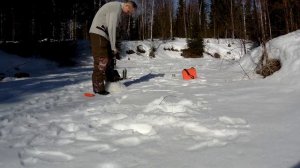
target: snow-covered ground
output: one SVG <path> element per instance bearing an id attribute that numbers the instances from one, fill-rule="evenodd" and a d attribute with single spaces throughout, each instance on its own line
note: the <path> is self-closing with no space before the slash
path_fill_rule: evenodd
<path id="1" fill-rule="evenodd" d="M 23 72 L 30 73 L 31 76 L 38 76 L 46 73 L 49 72 L 49 73 L 58 67 L 56 63 L 48 61 L 43 59 L 35 58 L 23 58 L 16 55 L 12 55 L 4 52 L 0 50 L 0 73 L 4 73 L 7 77 L 13 77 L 15 73 L 19 72 Z M 12 78 L 8 78 L 4 80 L 9 80 Z"/>
<path id="2" fill-rule="evenodd" d="M 261 53 L 259 48 L 253 50 L 243 57 L 240 50 L 233 52 L 234 45 L 240 45 L 237 41 L 210 39 L 206 45 L 209 52 L 219 52 L 223 59 L 215 59 L 207 56 L 197 59 L 183 59 L 179 52 L 162 50 L 168 47 L 179 49 L 186 48 L 185 39 L 168 42 L 155 41 L 155 47 L 158 47 L 155 58 L 151 59 L 147 56 L 151 43 L 147 41 L 123 42 L 123 57 L 117 64 L 120 74 L 126 67 L 129 77 L 119 85 L 109 85 L 113 93 L 107 96 L 98 96 L 90 98 L 82 96 L 86 92 L 91 92 L 92 59 L 88 51 L 83 52 L 87 59 L 81 59 L 82 65 L 72 68 L 52 68 L 42 71 L 46 73 L 23 79 L 8 78 L 0 83 L 0 168 L 18 168 L 22 167 L 35 168 L 81 168 L 85 167 L 92 168 L 295 168 L 300 166 L 300 115 L 299 110 L 300 84 L 300 30 L 273 40 L 268 44 L 273 57 L 280 58 L 283 64 L 282 70 L 264 79 L 250 72 L 254 66 L 253 62 Z M 182 81 L 181 70 L 192 66 L 197 69 L 198 78 L 190 81 Z M 144 54 L 125 55 L 125 50 L 130 49 L 135 50 L 138 44 L 148 51 Z M 1 52 L 0 57 L 2 66 L 2 60 L 7 60 L 9 55 Z M 240 65 L 244 67 L 250 79 L 245 74 Z M 32 67 L 38 67 L 36 62 Z M 232 57 L 228 57 L 229 52 Z"/>

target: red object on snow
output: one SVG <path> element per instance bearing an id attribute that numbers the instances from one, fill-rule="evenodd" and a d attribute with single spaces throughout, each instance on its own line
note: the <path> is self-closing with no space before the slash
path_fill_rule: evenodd
<path id="1" fill-rule="evenodd" d="M 88 97 L 94 97 L 95 95 L 95 94 L 87 92 L 83 94 L 85 95 L 83 96 Z"/>
<path id="2" fill-rule="evenodd" d="M 195 68 L 194 67 L 190 67 L 192 68 L 182 70 L 182 76 L 184 80 L 189 80 L 197 78 L 197 72 Z"/>

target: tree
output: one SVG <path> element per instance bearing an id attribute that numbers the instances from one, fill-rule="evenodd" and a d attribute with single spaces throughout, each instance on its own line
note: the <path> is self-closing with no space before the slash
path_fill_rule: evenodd
<path id="1" fill-rule="evenodd" d="M 227 0 L 212 0 L 211 8 L 211 12 L 210 19 L 212 21 L 210 26 L 213 31 L 213 37 L 217 38 L 221 38 L 223 37 L 227 38 L 228 36 L 228 32 L 230 31 L 231 27 L 230 7 L 230 2 Z"/>
<path id="2" fill-rule="evenodd" d="M 154 0 L 152 0 L 152 8 L 151 21 L 151 41 L 153 41 L 153 29 L 154 15 Z"/>
<path id="3" fill-rule="evenodd" d="M 205 0 L 198 0 L 198 14 L 199 22 L 198 20 L 200 31 L 201 29 L 200 34 L 201 32 L 202 36 L 207 36 L 207 30 L 208 26 L 207 28 L 208 23 L 206 18 L 207 14 L 206 9 L 207 3 L 206 5 Z"/>
<path id="4" fill-rule="evenodd" d="M 186 5 L 185 0 L 179 0 L 178 3 L 178 7 L 176 17 L 176 35 L 179 37 L 187 37 L 187 33 L 186 16 Z"/>
<path id="5" fill-rule="evenodd" d="M 153 35 L 154 38 L 171 39 L 173 38 L 173 10 L 172 12 L 173 8 L 172 0 L 161 0 L 160 3 L 156 3 L 154 9 L 155 13 L 154 14 Z"/>
<path id="6" fill-rule="evenodd" d="M 234 38 L 235 38 L 235 31 L 234 28 L 235 30 L 234 23 L 234 16 L 233 9 L 234 11 L 233 7 L 234 9 L 234 1 L 232 0 L 230 0 L 230 11 L 231 25 L 231 35 L 232 33 L 231 37 Z"/>
<path id="7" fill-rule="evenodd" d="M 173 1 L 172 0 L 168 0 L 168 5 L 169 9 L 168 7 L 169 13 L 169 18 L 170 30 L 169 28 L 170 32 L 170 39 L 173 39 L 174 38 L 173 33 L 173 2 L 172 4 Z"/>

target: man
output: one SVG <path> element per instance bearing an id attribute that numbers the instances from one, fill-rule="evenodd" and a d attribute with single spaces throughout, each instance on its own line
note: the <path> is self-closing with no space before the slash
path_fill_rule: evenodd
<path id="1" fill-rule="evenodd" d="M 100 8 L 96 14 L 93 20 L 92 24 L 90 28 L 90 36 L 92 53 L 94 61 L 94 67 L 92 76 L 93 88 L 94 93 L 105 95 L 110 94 L 105 89 L 105 83 L 106 77 L 105 73 L 107 69 L 109 64 L 111 64 L 113 59 L 112 57 L 118 53 L 116 46 L 116 29 L 120 21 L 121 15 L 123 13 L 128 15 L 132 14 L 136 10 L 137 6 L 135 2 L 129 0 L 129 1 L 125 3 L 119 2 L 111 2 L 107 3 Z"/>

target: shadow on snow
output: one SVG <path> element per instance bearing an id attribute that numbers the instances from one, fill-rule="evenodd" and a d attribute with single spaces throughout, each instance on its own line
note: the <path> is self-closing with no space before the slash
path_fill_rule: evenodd
<path id="1" fill-rule="evenodd" d="M 77 84 L 86 81 L 90 80 L 91 76 L 92 68 L 87 67 L 60 69 L 54 73 L 37 77 L 27 78 L 10 81 L 4 82 L 0 82 L 0 104 L 6 104 L 18 102 L 22 101 L 26 99 L 26 95 L 42 93 L 46 93 L 56 89 L 61 88 L 68 86 Z"/>
<path id="2" fill-rule="evenodd" d="M 149 74 L 142 76 L 139 78 L 131 81 L 127 81 L 123 83 L 126 87 L 130 86 L 130 85 L 139 83 L 149 81 L 151 79 L 158 77 L 164 77 L 165 74 L 155 74 L 149 73 Z"/>

